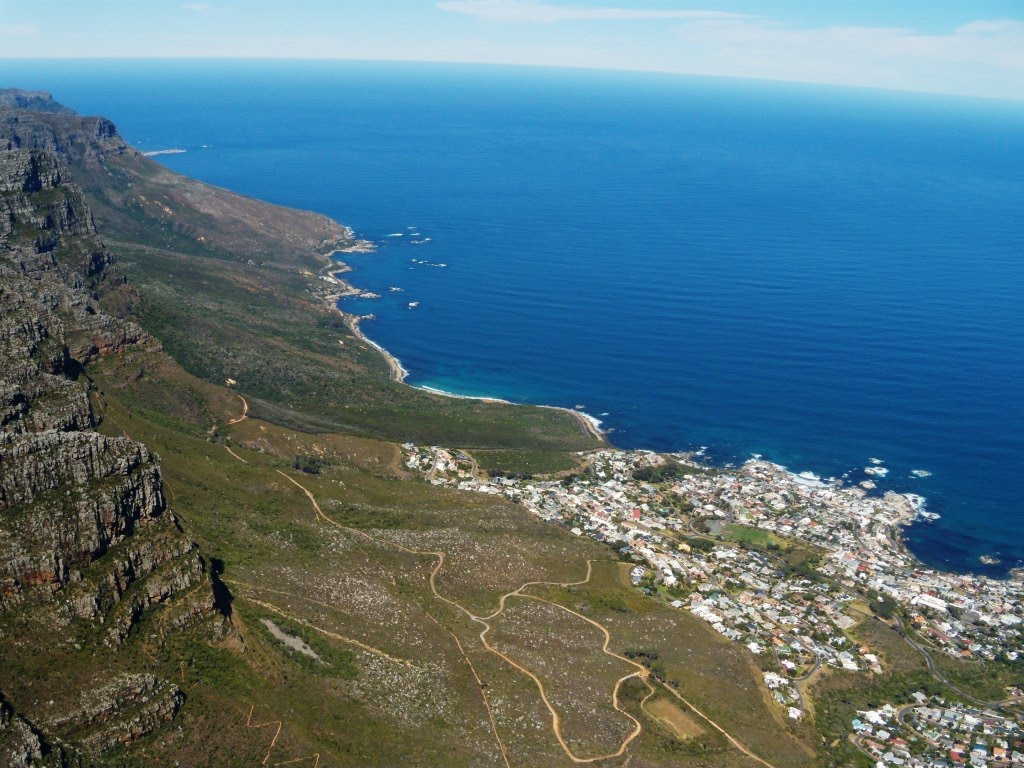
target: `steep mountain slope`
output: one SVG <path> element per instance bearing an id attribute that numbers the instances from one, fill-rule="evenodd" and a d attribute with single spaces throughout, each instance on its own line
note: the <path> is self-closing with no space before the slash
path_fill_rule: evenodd
<path id="1" fill-rule="evenodd" d="M 147 626 L 161 638 L 201 625 L 210 638 L 228 629 L 216 607 L 210 571 L 167 507 L 158 463 L 146 447 L 126 437 L 100 436 L 83 367 L 98 357 L 136 346 L 158 349 L 159 345 L 135 324 L 109 317 L 99 308 L 99 297 L 127 291 L 97 235 L 82 192 L 68 182 L 57 156 L 44 150 L 0 151 L 0 360 L 0 579 L 0 621 L 4 672 L 0 681 L 5 721 L 0 742 L 10 753 L 11 764 L 32 764 L 41 759 L 66 760 L 77 751 L 93 755 L 144 736 L 174 716 L 183 697 L 176 685 L 138 668 L 109 662 L 127 645 L 136 644 L 140 626 Z M 48 692 L 55 698 L 42 703 L 31 688 L 57 673 L 66 683 Z M 88 670 L 109 668 L 110 675 L 92 680 Z M 68 677 L 56 670 L 73 659 Z M 39 676 L 17 673 L 42 665 Z"/>
<path id="2" fill-rule="evenodd" d="M 50 93 L 43 91 L 26 91 L 14 88 L 0 89 L 0 107 L 39 112 L 50 112 L 69 115 L 76 114 L 73 110 L 55 101 Z"/>
<path id="3" fill-rule="evenodd" d="M 60 153 L 84 191 L 113 251 L 123 260 L 138 290 L 138 301 L 130 306 L 106 305 L 116 312 L 131 310 L 189 371 L 210 382 L 237 381 L 239 390 L 251 396 L 254 412 L 281 423 L 322 431 L 341 430 L 396 439 L 491 448 L 568 451 L 596 446 L 599 442 L 569 413 L 550 409 L 518 408 L 440 397 L 389 381 L 386 362 L 357 336 L 333 306 L 341 286 L 328 275 L 330 262 L 323 254 L 353 246 L 352 233 L 326 217 L 267 204 L 177 175 L 125 144 L 113 124 L 103 118 L 0 108 L 0 147 L 43 149 Z"/>
<path id="4" fill-rule="evenodd" d="M 124 192 L 118 185 L 85 193 L 70 178 L 96 184 L 122 160 L 147 168 L 100 118 L 65 117 L 10 110 L 0 114 L 9 149 L 0 151 L 0 508 L 0 764 L 118 766 L 182 765 L 439 766 L 570 766 L 587 759 L 604 766 L 805 766 L 811 761 L 806 732 L 779 721 L 748 655 L 693 617 L 637 593 L 613 550 L 542 521 L 502 497 L 468 494 L 413 479 L 403 470 L 400 446 L 352 432 L 450 434 L 542 452 L 590 442 L 567 414 L 434 399 L 388 384 L 377 354 L 329 323 L 336 319 L 296 268 L 333 229 L 312 214 L 287 214 L 296 229 L 272 262 L 274 235 L 231 232 L 215 220 L 208 241 L 179 247 L 121 244 L 142 287 L 125 280 L 94 225 L 88 200 Z M 347 370 L 373 394 L 343 392 L 333 409 L 312 411 L 307 377 L 258 383 L 259 364 L 245 369 L 237 389 L 197 378 L 166 352 L 178 348 L 196 367 L 237 364 L 231 345 L 261 344 L 259 360 L 271 369 L 286 359 L 333 388 Z M 278 209 L 176 180 L 162 201 L 183 224 L 168 229 L 169 246 L 193 234 L 188 189 L 267 216 Z M 625 655 L 631 649 L 658 655 L 671 689 Z M 268 248 L 267 265 L 256 267 L 223 242 Z M 699 724 L 680 695 L 729 728 L 729 736 Z M 327 431 L 328 425 L 366 402 L 351 430 Z M 133 313 L 178 341 L 166 345 L 127 317 Z M 149 232 L 166 212 L 124 215 Z M 689 737 L 666 730 L 655 711 L 689 726 Z M 140 175 L 131 187 L 154 200 L 155 181 Z M 323 332 L 323 353 L 302 334 Z M 210 323 L 213 310 L 232 314 L 230 323 Z"/>

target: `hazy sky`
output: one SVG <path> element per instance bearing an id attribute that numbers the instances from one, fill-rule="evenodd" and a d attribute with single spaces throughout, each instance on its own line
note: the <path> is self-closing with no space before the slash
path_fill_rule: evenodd
<path id="1" fill-rule="evenodd" d="M 1024 0 L 620 0 L 210 0 L 206 3 L 157 0 L 0 0 L 0 58 L 69 57 L 241 57 L 373 59 L 508 63 L 647 70 L 843 84 L 1024 99 Z"/>

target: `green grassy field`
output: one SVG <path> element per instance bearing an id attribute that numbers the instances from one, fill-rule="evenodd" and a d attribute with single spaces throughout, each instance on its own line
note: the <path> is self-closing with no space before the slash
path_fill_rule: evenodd
<path id="1" fill-rule="evenodd" d="M 760 549 L 766 549 L 770 546 L 782 548 L 789 548 L 786 541 L 768 531 L 736 524 L 727 524 L 723 530 L 723 537 L 735 541 Z"/>
<path id="2" fill-rule="evenodd" d="M 544 475 L 555 475 L 579 469 L 580 464 L 579 459 L 563 451 L 519 450 L 485 450 L 473 450 L 473 454 L 482 470 L 505 474 L 511 476 Z"/>

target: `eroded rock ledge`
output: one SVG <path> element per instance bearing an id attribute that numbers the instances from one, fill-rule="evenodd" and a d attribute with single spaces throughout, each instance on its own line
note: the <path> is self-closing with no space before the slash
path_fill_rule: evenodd
<path id="1" fill-rule="evenodd" d="M 160 349 L 136 324 L 106 315 L 98 303 L 102 294 L 123 288 L 124 280 L 99 237 L 83 193 L 70 182 L 58 154 L 71 145 L 117 135 L 106 121 L 82 118 L 67 136 L 30 131 L 28 142 L 0 144 L 0 380 L 0 620 L 0 640 L 17 653 L 31 654 L 42 636 L 54 645 L 80 648 L 84 631 L 110 654 L 129 643 L 139 622 L 153 617 L 147 636 L 161 642 L 170 634 L 207 621 L 211 636 L 224 632 L 225 620 L 216 610 L 209 568 L 168 507 L 157 457 L 132 438 L 100 435 L 83 367 L 98 356 L 117 353 L 131 345 Z M 81 678 L 47 702 L 0 697 L 0 763 L 17 766 L 72 765 L 151 733 L 175 716 L 185 696 L 174 684 L 146 672 L 106 672 L 101 664 L 93 678 Z"/>

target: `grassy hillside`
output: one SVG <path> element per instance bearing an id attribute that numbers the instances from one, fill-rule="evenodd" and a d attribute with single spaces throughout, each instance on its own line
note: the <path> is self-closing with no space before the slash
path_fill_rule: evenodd
<path id="1" fill-rule="evenodd" d="M 241 639 L 237 648 L 181 648 L 182 657 L 165 662 L 182 664 L 193 685 L 183 716 L 191 725 L 180 738 L 149 746 L 149 755 L 159 757 L 202 748 L 203 734 L 224 733 L 217 765 L 248 765 L 269 744 L 277 726 L 247 728 L 250 707 L 257 722 L 283 722 L 271 761 L 319 757 L 324 765 L 506 766 L 532 766 L 571 766 L 534 680 L 488 648 L 488 644 L 537 676 L 561 721 L 560 733 L 578 758 L 612 754 L 636 726 L 642 729 L 622 754 L 601 764 L 630 765 L 754 766 L 682 701 L 727 724 L 752 751 L 787 766 L 808 765 L 807 744 L 778 722 L 759 689 L 758 674 L 741 651 L 724 643 L 702 624 L 632 590 L 611 550 L 540 521 L 505 500 L 439 488 L 407 477 L 399 467 L 397 445 L 345 434 L 309 434 L 259 420 L 245 412 L 239 395 L 195 378 L 161 353 L 133 350 L 90 367 L 104 431 L 144 441 L 160 454 L 169 497 L 184 525 L 221 570 Z M 646 683 L 632 676 L 618 690 L 621 711 L 614 706 L 616 680 L 638 669 L 621 655 L 634 648 L 659 650 L 678 695 L 656 682 L 658 707 L 649 711 Z M 320 661 L 287 647 L 266 622 L 316 652 Z M 318 457 L 308 473 L 295 468 L 300 457 Z M 479 620 L 498 611 L 483 642 Z M 609 628 L 609 653 L 602 651 L 602 632 L 592 621 Z M 526 588 L 502 603 L 500 598 L 530 582 L 553 582 Z"/>
<path id="2" fill-rule="evenodd" d="M 438 397 L 389 381 L 386 362 L 349 330 L 326 300 L 327 283 L 316 278 L 326 250 L 347 243 L 345 230 L 323 217 L 280 209 L 173 175 L 121 143 L 109 123 L 49 113 L 18 118 L 22 139 L 60 152 L 85 188 L 103 235 L 132 280 L 97 297 L 108 311 L 136 318 L 161 341 L 112 346 L 75 374 L 105 434 L 140 441 L 159 456 L 162 491 L 188 539 L 198 544 L 217 608 L 218 633 L 188 627 L 166 631 L 177 600 L 142 602 L 124 651 L 110 657 L 96 623 L 82 623 L 71 642 L 49 643 L 46 633 L 17 625 L 15 613 L 0 621 L 0 640 L 17 637 L 18 648 L 4 653 L 0 688 L 29 715 L 76 743 L 86 725 L 58 721 L 84 683 L 142 667 L 174 687 L 176 708 L 149 731 L 91 752 L 89 765 L 259 765 L 562 768 L 589 762 L 612 768 L 675 766 L 742 768 L 809 767 L 815 754 L 809 732 L 783 721 L 767 697 L 749 653 L 722 640 L 704 623 L 635 590 L 613 549 L 541 521 L 510 500 L 434 486 L 402 470 L 399 441 L 463 446 L 478 454 L 480 471 L 563 472 L 578 466 L 574 452 L 599 444 L 570 413 Z M 79 706 L 99 722 L 125 706 L 113 691 L 104 707 Z M 124 569 L 119 550 L 101 565 Z"/>
<path id="3" fill-rule="evenodd" d="M 445 398 L 389 381 L 387 363 L 351 332 L 329 298 L 338 288 L 317 277 L 328 262 L 323 254 L 352 244 L 348 231 L 325 217 L 271 205 L 182 177 L 125 146 L 115 137 L 100 141 L 104 151 L 70 153 L 73 173 L 83 186 L 110 249 L 120 258 L 137 290 L 136 303 L 114 308 L 134 315 L 190 373 L 217 384 L 233 378 L 263 418 L 310 431 L 343 431 L 394 439 L 482 448 L 576 451 L 599 444 L 570 413 Z M 42 116 L 59 128 L 60 116 Z"/>

